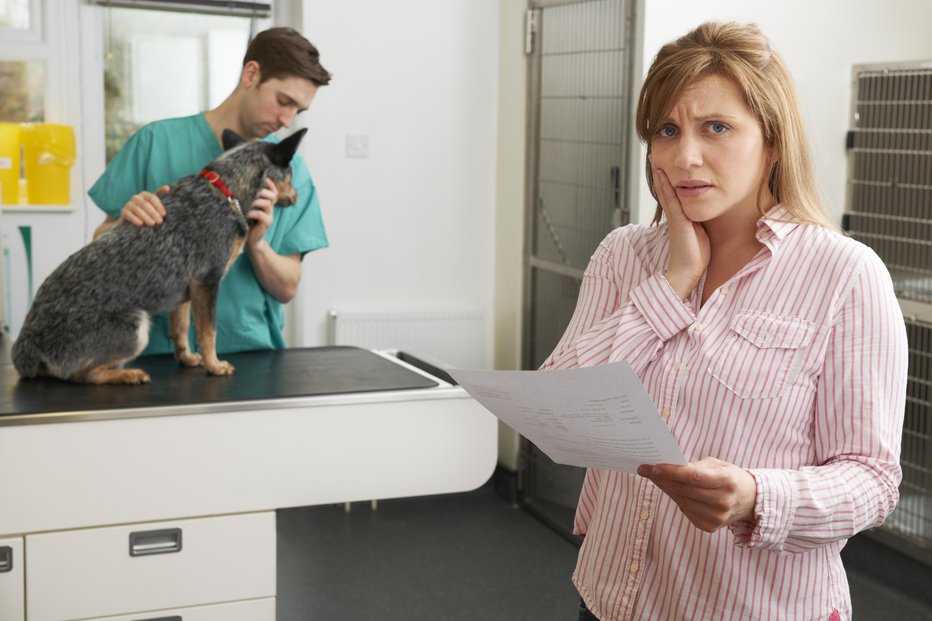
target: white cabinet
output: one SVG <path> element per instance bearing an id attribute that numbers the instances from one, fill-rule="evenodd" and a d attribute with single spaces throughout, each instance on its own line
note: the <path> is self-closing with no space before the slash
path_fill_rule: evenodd
<path id="1" fill-rule="evenodd" d="M 150 407 L 33 412 L 23 401 L 16 374 L 0 374 L 0 433 L 0 546 L 10 545 L 13 571 L 0 574 L 0 621 L 156 621 L 269 621 L 274 618 L 276 537 L 274 509 L 279 508 L 457 492 L 476 488 L 488 479 L 496 464 L 498 421 L 460 388 L 439 381 L 432 388 Z M 206 387 L 225 390 L 223 380 L 210 380 Z M 134 557 L 130 552 L 131 534 L 136 545 Z"/>
<path id="2" fill-rule="evenodd" d="M 274 512 L 257 513 L 26 535 L 26 597 L 30 621 L 65 621 L 134 613 L 138 619 L 173 617 L 162 612 L 168 609 L 274 597 L 276 590 L 276 537 Z M 203 618 L 194 614 L 184 614 L 183 621 Z M 144 611 L 160 611 L 146 617 Z"/>
<path id="3" fill-rule="evenodd" d="M 0 620 L 7 621 L 23 621 L 25 617 L 23 540 L 19 538 L 0 539 Z"/>

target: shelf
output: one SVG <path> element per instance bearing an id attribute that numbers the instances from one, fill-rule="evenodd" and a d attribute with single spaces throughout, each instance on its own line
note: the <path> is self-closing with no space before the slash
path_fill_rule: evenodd
<path id="1" fill-rule="evenodd" d="M 77 209 L 72 205 L 3 205 L 0 210 L 5 213 L 58 213 L 73 212 Z"/>

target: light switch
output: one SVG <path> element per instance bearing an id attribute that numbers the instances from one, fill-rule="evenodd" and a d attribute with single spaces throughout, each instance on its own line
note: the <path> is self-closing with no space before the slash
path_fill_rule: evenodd
<path id="1" fill-rule="evenodd" d="M 368 158 L 368 135 L 364 134 L 346 134 L 346 157 L 351 158 Z"/>

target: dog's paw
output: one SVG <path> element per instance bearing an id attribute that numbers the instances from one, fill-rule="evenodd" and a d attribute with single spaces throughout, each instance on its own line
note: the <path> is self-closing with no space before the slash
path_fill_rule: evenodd
<path id="1" fill-rule="evenodd" d="M 106 384 L 117 385 L 136 385 L 150 383 L 150 375 L 141 369 L 114 369 L 102 364 L 102 366 L 92 369 L 83 374 L 73 376 L 69 378 L 73 381 L 83 382 L 100 385 Z"/>
<path id="2" fill-rule="evenodd" d="M 199 367 L 204 365 L 203 356 L 199 353 L 185 352 L 186 353 L 176 354 L 176 359 L 182 366 L 189 367 Z"/>
<path id="3" fill-rule="evenodd" d="M 207 370 L 209 375 L 220 376 L 227 376 L 231 375 L 235 372 L 235 368 L 230 363 L 221 360 L 214 365 L 208 366 Z"/>
<path id="4" fill-rule="evenodd" d="M 123 369 L 121 370 L 114 370 L 114 375 L 109 383 L 136 385 L 150 383 L 150 377 L 148 373 L 141 369 Z"/>

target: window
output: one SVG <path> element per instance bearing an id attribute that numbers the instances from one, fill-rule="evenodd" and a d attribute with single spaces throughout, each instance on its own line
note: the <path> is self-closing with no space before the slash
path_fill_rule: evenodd
<path id="1" fill-rule="evenodd" d="M 41 122 L 45 115 L 45 63 L 41 61 L 15 61 L 0 60 L 0 121 L 7 122 Z"/>
<path id="2" fill-rule="evenodd" d="M 20 30 L 28 30 L 32 21 L 30 13 L 30 4 L 29 0 L 6 0 L 0 7 L 0 28 L 5 28 Z"/>
<path id="3" fill-rule="evenodd" d="M 251 33 L 260 28 L 253 17 L 249 17 L 131 8 L 105 8 L 103 12 L 104 60 L 104 92 L 106 159 L 108 163 L 127 139 L 143 125 L 156 120 L 193 114 L 215 107 L 233 90 L 238 80 L 243 58 Z"/>
<path id="4" fill-rule="evenodd" d="M 45 119 L 46 81 L 46 67 L 49 51 L 39 27 L 41 3 L 37 0 L 6 0 L 0 4 L 0 81 L 0 122 L 41 122 Z"/>

